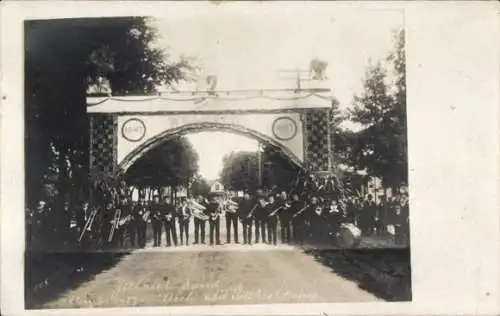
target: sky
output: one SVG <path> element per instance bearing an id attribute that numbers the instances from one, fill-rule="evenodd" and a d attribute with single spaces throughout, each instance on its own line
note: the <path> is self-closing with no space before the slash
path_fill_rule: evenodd
<path id="1" fill-rule="evenodd" d="M 171 59 L 178 59 L 182 55 L 194 57 L 202 68 L 200 75 L 218 75 L 218 90 L 240 89 L 258 89 L 292 87 L 295 81 L 285 79 L 291 77 L 276 70 L 283 69 L 308 69 L 309 62 L 316 57 L 329 63 L 326 73 L 330 83 L 333 95 L 339 100 L 341 108 L 348 108 L 355 94 L 360 93 L 365 71 L 370 59 L 377 60 L 386 56 L 393 48 L 393 31 L 403 27 L 403 15 L 401 11 L 395 11 L 339 9 L 328 6 L 317 5 L 297 8 L 291 6 L 276 8 L 263 7 L 261 11 L 236 10 L 225 10 L 223 6 L 214 6 L 190 13 L 172 10 L 163 18 L 157 18 L 153 25 L 158 28 L 160 39 L 157 45 L 167 48 Z M 208 179 L 215 179 L 222 167 L 222 157 L 231 151 L 248 150 L 255 150 L 256 142 L 240 135 L 224 133 L 198 133 L 187 136 L 200 155 L 200 173 Z M 196 84 L 178 85 L 181 90 L 195 90 Z"/>

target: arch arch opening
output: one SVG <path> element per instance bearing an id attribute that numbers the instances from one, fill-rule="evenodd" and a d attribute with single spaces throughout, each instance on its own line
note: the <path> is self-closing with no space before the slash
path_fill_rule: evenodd
<path id="1" fill-rule="evenodd" d="M 154 136 L 139 146 L 124 157 L 117 165 L 117 175 L 125 175 L 131 166 L 149 152 L 167 141 L 191 134 L 206 132 L 224 132 L 239 135 L 253 139 L 260 143 L 265 145 L 277 152 L 285 159 L 291 163 L 291 165 L 299 170 L 305 170 L 305 166 L 298 157 L 283 144 L 262 133 L 238 125 L 209 122 L 204 122 L 200 123 L 187 124 L 176 128 L 166 130 Z"/>

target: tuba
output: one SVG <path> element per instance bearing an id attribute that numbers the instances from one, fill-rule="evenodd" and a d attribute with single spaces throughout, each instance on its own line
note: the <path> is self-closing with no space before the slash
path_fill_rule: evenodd
<path id="1" fill-rule="evenodd" d="M 206 207 L 200 204 L 193 199 L 192 199 L 188 201 L 188 206 L 193 216 L 198 219 L 205 221 L 208 220 L 208 216 L 202 212 L 207 209 L 206 208 Z"/>

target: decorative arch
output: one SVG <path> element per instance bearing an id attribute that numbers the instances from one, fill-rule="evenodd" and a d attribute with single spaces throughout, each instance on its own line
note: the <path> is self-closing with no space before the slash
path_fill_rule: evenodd
<path id="1" fill-rule="evenodd" d="M 117 171 L 118 175 L 123 175 L 133 163 L 139 159 L 152 149 L 164 142 L 170 139 L 194 132 L 213 131 L 225 131 L 253 138 L 266 144 L 279 148 L 282 154 L 290 160 L 294 165 L 303 170 L 305 169 L 304 165 L 297 156 L 284 145 L 280 143 L 268 136 L 259 132 L 239 125 L 210 122 L 201 122 L 184 125 L 167 130 L 152 137 L 128 154 L 117 166 Z"/>

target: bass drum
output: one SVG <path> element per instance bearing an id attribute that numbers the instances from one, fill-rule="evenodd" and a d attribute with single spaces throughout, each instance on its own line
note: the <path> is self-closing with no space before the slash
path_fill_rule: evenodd
<path id="1" fill-rule="evenodd" d="M 355 248 L 360 244 L 361 240 L 361 230 L 353 224 L 351 223 L 342 223 L 340 227 L 340 235 L 338 241 L 340 247 L 348 249 L 349 248 Z"/>

